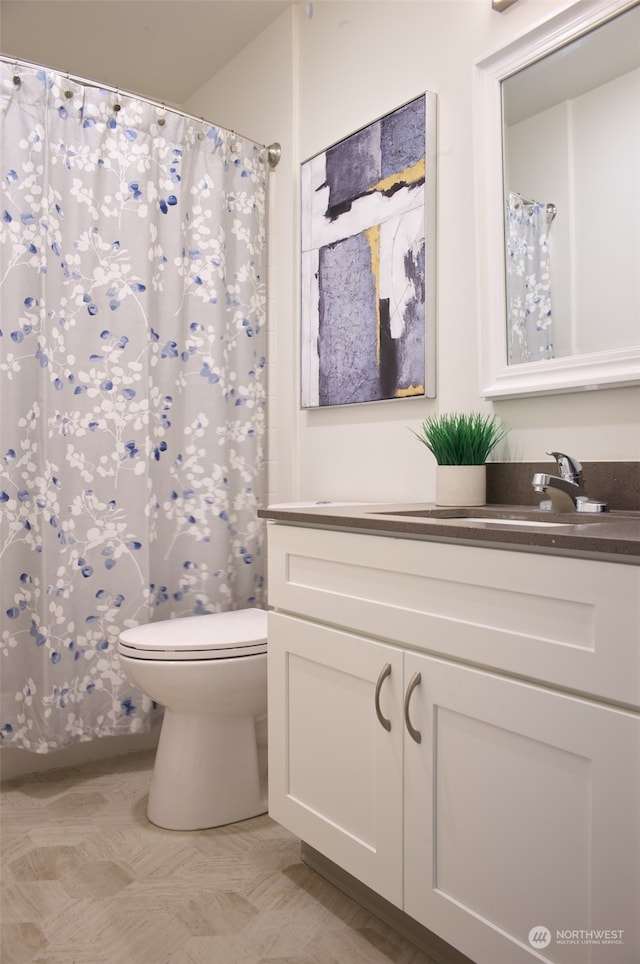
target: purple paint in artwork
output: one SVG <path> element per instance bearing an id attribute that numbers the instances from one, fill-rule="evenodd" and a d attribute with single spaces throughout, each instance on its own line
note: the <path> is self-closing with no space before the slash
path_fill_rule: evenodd
<path id="1" fill-rule="evenodd" d="M 422 96 L 380 120 L 381 136 L 382 177 L 386 178 L 414 165 L 424 158 L 425 150 L 425 117 L 424 98 Z"/>
<path id="2" fill-rule="evenodd" d="M 333 222 L 351 208 L 353 201 L 371 192 L 380 181 L 413 166 L 424 157 L 425 131 L 424 97 L 421 97 L 357 132 L 326 151 L 326 184 L 329 188 L 329 197 L 326 215 Z M 391 190 L 382 193 L 393 193 L 405 185 L 400 179 Z M 423 181 L 413 182 L 414 187 Z"/>
<path id="3" fill-rule="evenodd" d="M 371 251 L 364 235 L 360 234 L 321 248 L 319 254 L 319 329 L 318 344 L 319 366 L 319 405 L 338 405 L 366 401 L 381 398 L 376 350 L 376 288 L 371 266 Z"/>
<path id="4" fill-rule="evenodd" d="M 376 306 L 376 285 L 371 263 L 371 251 L 364 234 L 359 234 L 320 249 L 318 281 L 319 297 L 319 325 L 318 348 L 319 376 L 319 405 L 328 406 L 394 398 L 401 391 L 424 384 L 424 244 L 415 255 L 408 251 L 404 259 L 407 280 L 413 285 L 415 294 L 405 305 L 403 334 L 399 337 L 392 337 L 388 299 L 382 299 Z"/>
<path id="5" fill-rule="evenodd" d="M 378 125 L 371 125 L 355 134 L 326 152 L 326 182 L 329 188 L 329 199 L 327 215 L 333 220 L 350 207 L 353 201 L 367 193 L 380 179 L 381 170 L 380 137 Z"/>

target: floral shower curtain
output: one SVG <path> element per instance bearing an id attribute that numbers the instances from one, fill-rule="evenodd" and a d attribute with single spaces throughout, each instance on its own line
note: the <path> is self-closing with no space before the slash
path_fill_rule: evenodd
<path id="1" fill-rule="evenodd" d="M 52 72 L 1 63 L 0 344 L 1 709 L 0 728 L 4 745 L 44 752 L 78 741 L 150 729 L 158 710 L 125 679 L 118 666 L 117 639 L 123 628 L 153 620 L 263 605 L 262 526 L 255 511 L 262 500 L 265 428 L 265 200 L 267 171 L 260 145 L 137 99 L 78 84 Z"/>
<path id="2" fill-rule="evenodd" d="M 548 237 L 549 224 L 554 217 L 548 213 L 546 204 L 526 201 L 518 194 L 511 192 L 508 197 L 506 214 L 508 349 L 508 364 L 516 364 L 554 358 Z"/>

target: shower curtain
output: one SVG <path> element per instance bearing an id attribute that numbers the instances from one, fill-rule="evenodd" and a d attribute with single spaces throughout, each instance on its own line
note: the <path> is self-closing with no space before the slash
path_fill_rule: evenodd
<path id="1" fill-rule="evenodd" d="M 516 364 L 554 358 L 552 330 L 552 320 L 548 234 L 549 225 L 552 218 L 547 212 L 547 204 L 525 201 L 519 194 L 512 192 L 508 195 L 506 217 L 506 248 L 508 364 Z"/>
<path id="2" fill-rule="evenodd" d="M 137 99 L 83 85 L 50 71 L 1 63 L 0 343 L 1 715 L 2 744 L 43 753 L 74 742 L 150 729 L 159 710 L 126 680 L 118 665 L 117 640 L 122 629 L 144 622 L 263 605 L 263 528 L 256 511 L 263 494 L 265 427 L 265 203 L 267 170 L 261 147 L 221 129 Z"/>

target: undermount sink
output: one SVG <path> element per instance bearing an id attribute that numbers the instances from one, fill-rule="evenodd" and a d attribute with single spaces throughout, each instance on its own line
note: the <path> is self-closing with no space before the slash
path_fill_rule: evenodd
<path id="1" fill-rule="evenodd" d="M 481 523 L 491 525 L 532 526 L 541 527 L 564 527 L 575 524 L 574 522 L 553 522 L 545 520 L 516 519 L 479 517 L 461 516 L 463 517 L 452 517 L 456 522 L 461 520 L 467 523 Z M 587 520 L 575 520 L 579 522 Z"/>
<path id="2" fill-rule="evenodd" d="M 493 509 L 487 507 L 463 509 L 434 507 L 426 509 L 391 510 L 385 513 L 379 509 L 373 514 L 380 515 L 389 515 L 411 519 L 430 520 L 448 523 L 480 524 L 494 526 L 530 527 L 541 528 L 564 528 L 601 522 L 611 521 L 610 513 L 597 514 L 563 513 L 560 519 L 543 519 L 544 511 L 537 509 L 511 510 L 504 507 Z"/>

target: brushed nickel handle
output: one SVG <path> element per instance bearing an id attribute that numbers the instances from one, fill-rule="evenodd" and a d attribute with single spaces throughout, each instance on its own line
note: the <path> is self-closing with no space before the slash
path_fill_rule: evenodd
<path id="1" fill-rule="evenodd" d="M 412 677 L 406 691 L 404 703 L 404 717 L 407 730 L 414 741 L 419 744 L 421 743 L 421 733 L 413 727 L 410 718 L 409 710 L 410 702 L 413 692 L 421 682 L 421 672 L 416 672 Z"/>
<path id="2" fill-rule="evenodd" d="M 390 663 L 386 663 L 379 675 L 376 683 L 375 692 L 375 709 L 378 720 L 385 730 L 390 731 L 391 729 L 391 721 L 383 716 L 380 706 L 380 694 L 382 685 L 386 678 L 391 675 L 392 668 Z"/>

